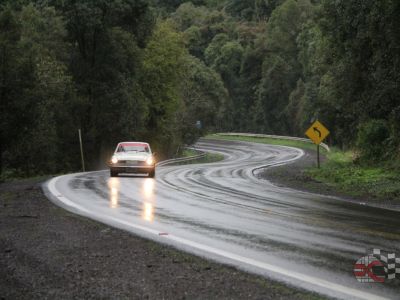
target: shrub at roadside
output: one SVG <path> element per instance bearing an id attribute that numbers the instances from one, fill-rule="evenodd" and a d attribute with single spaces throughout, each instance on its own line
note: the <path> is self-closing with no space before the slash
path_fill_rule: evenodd
<path id="1" fill-rule="evenodd" d="M 390 134 L 388 126 L 386 120 L 371 120 L 360 125 L 357 138 L 357 149 L 359 149 L 359 159 L 361 163 L 367 163 L 371 162 L 375 163 L 387 158 L 388 152 L 388 141 Z"/>
<path id="2" fill-rule="evenodd" d="M 319 181 L 334 187 L 339 190 L 353 196 L 365 196 L 375 198 L 381 200 L 389 200 L 400 201 L 400 175 L 395 169 L 387 167 L 362 164 L 354 161 L 354 155 L 351 151 L 343 152 L 334 150 L 327 154 L 327 160 L 320 169 L 312 168 L 306 170 L 306 174 Z"/>

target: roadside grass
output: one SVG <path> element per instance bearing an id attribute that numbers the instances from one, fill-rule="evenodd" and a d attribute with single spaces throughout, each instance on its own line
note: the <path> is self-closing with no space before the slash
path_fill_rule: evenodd
<path id="1" fill-rule="evenodd" d="M 393 200 L 400 201 L 400 176 L 399 172 L 393 169 L 384 165 L 362 165 L 354 162 L 353 154 L 351 151 L 345 152 L 334 150 L 327 154 L 327 159 L 319 169 L 315 167 L 309 168 L 305 170 L 306 174 L 317 181 L 322 182 L 352 196 L 367 196 L 375 198 L 379 200 Z"/>
<path id="2" fill-rule="evenodd" d="M 187 157 L 194 156 L 199 154 L 200 153 L 192 149 L 185 148 L 182 152 L 181 156 L 179 157 Z"/>
<path id="3" fill-rule="evenodd" d="M 224 159 L 224 157 L 222 154 L 214 153 L 205 153 L 207 154 L 203 157 L 189 161 L 183 162 L 178 164 L 188 164 L 207 163 L 211 163 L 220 161 Z M 194 156 L 199 154 L 198 151 L 191 149 L 184 149 L 182 153 L 181 157 L 187 157 Z"/>
<path id="4" fill-rule="evenodd" d="M 278 145 L 295 147 L 312 150 L 316 150 L 316 145 L 314 144 L 301 141 L 297 141 L 282 139 L 277 139 L 265 137 L 251 137 L 230 135 L 216 134 L 210 134 L 204 137 L 209 139 L 226 140 L 239 141 L 252 142 L 261 143 L 265 144 Z M 326 152 L 326 150 L 321 147 L 321 152 Z"/>
<path id="5" fill-rule="evenodd" d="M 39 175 L 28 177 L 30 176 L 23 176 L 19 174 L 11 172 L 10 172 L 7 170 L 5 170 L 0 176 L 0 183 L 5 183 L 17 181 L 23 182 L 25 180 L 34 180 L 38 181 L 38 182 L 46 179 L 52 176 L 57 176 L 57 174 L 56 174 L 50 175 Z M 60 175 L 62 174 L 58 174 L 59 176 Z"/>
<path id="6" fill-rule="evenodd" d="M 391 200 L 400 201 L 400 172 L 394 168 L 389 167 L 387 163 L 383 162 L 378 165 L 368 165 L 356 163 L 354 159 L 354 154 L 351 150 L 345 152 L 332 147 L 330 152 L 325 151 L 325 149 L 321 149 L 323 154 L 326 158 L 319 169 L 316 167 L 310 167 L 304 170 L 304 174 L 308 177 L 316 181 L 327 185 L 338 191 L 349 195 L 349 196 L 373 198 L 379 201 L 384 200 Z M 227 140 L 244 141 L 278 145 L 292 146 L 315 151 L 315 145 L 304 142 L 267 138 L 219 135 L 217 134 L 212 134 L 205 137 L 214 139 Z"/>

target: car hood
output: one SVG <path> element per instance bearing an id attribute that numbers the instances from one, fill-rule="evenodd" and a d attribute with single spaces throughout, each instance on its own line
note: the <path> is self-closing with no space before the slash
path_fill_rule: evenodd
<path id="1" fill-rule="evenodd" d="M 144 161 L 151 157 L 151 154 L 147 153 L 115 153 L 114 156 L 115 157 L 119 160 L 133 160 Z"/>

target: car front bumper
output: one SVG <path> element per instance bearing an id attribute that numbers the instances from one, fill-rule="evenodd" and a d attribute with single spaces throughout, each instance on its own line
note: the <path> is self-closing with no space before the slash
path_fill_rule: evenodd
<path id="1" fill-rule="evenodd" d="M 155 167 L 154 165 L 152 166 L 130 166 L 116 165 L 118 166 L 113 165 L 111 166 L 109 166 L 111 171 L 121 173 L 149 173 L 153 171 L 154 171 Z"/>

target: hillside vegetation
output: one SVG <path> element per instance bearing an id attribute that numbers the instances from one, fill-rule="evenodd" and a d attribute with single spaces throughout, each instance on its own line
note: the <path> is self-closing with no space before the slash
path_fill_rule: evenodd
<path id="1" fill-rule="evenodd" d="M 355 149 L 357 164 L 386 164 L 398 169 L 400 142 L 400 51 L 400 2 L 391 0 L 195 0 L 191 1 L 171 0 L 101 0 L 97 1 L 47 0 L 0 0 L 0 172 L 16 176 L 79 170 L 80 164 L 77 130 L 82 129 L 86 159 L 91 169 L 101 166 L 118 140 L 148 140 L 162 157 L 175 155 L 183 144 L 192 142 L 204 132 L 235 131 L 304 136 L 304 132 L 313 120 L 320 119 L 330 130 L 329 143 L 344 149 Z M 194 126 L 199 119 L 203 128 Z"/>
<path id="2" fill-rule="evenodd" d="M 384 1 L 282 0 L 240 0 L 224 1 L 196 1 L 181 4 L 170 15 L 184 34 L 189 52 L 203 61 L 220 75 L 229 94 L 230 103 L 226 120 L 232 121 L 228 126 L 233 131 L 283 134 L 303 136 L 305 131 L 315 119 L 320 119 L 331 131 L 329 142 L 342 148 L 357 148 L 360 159 L 368 162 L 399 158 L 400 94 L 399 79 L 400 47 L 400 26 L 397 16 L 400 11 L 400 3 L 396 1 Z"/>

